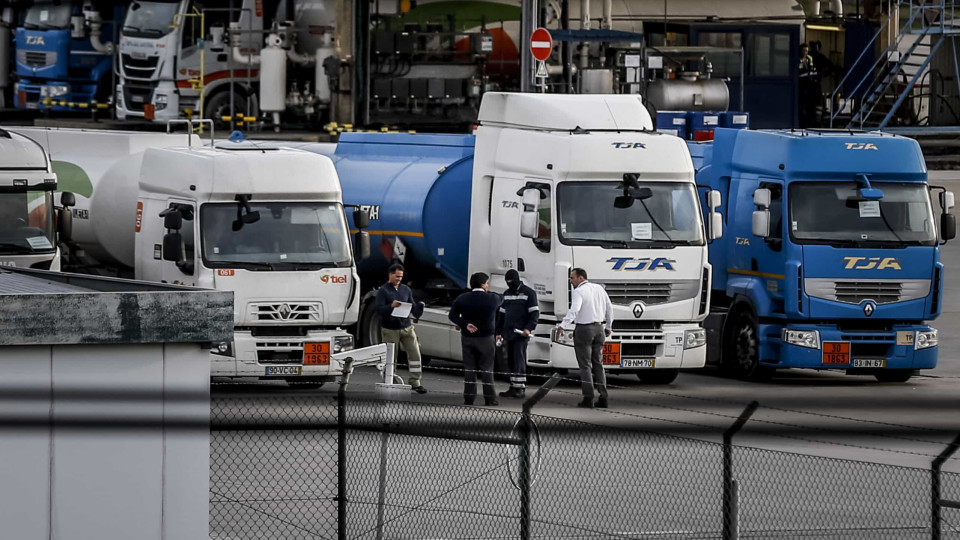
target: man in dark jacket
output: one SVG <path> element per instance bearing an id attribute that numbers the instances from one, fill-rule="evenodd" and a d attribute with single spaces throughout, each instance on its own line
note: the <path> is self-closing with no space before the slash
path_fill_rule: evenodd
<path id="1" fill-rule="evenodd" d="M 409 374 L 408 381 L 414 391 L 421 394 L 426 394 L 426 389 L 422 386 L 421 379 L 422 374 L 420 350 L 418 340 L 412 324 L 412 319 L 418 319 L 423 315 L 424 304 L 415 300 L 409 287 L 401 282 L 405 271 L 401 264 L 395 263 L 388 268 L 388 281 L 378 291 L 376 297 L 376 309 L 381 318 L 381 335 L 383 343 L 394 343 L 394 361 L 396 361 L 397 348 L 402 348 L 407 354 Z M 394 310 L 402 305 L 400 303 L 408 303 L 413 305 L 408 316 L 402 317 L 394 316 Z"/>
<path id="2" fill-rule="evenodd" d="M 497 311 L 503 301 L 497 293 L 488 293 L 489 283 L 489 276 L 483 272 L 473 274 L 470 278 L 471 291 L 458 296 L 451 307 L 448 318 L 460 328 L 464 371 L 464 404 L 473 405 L 476 395 L 476 377 L 479 372 L 483 385 L 484 399 L 487 406 L 499 405 L 493 383 L 493 370 L 495 351 L 495 343 L 494 336 Z"/>
<path id="3" fill-rule="evenodd" d="M 539 317 L 538 297 L 534 290 L 521 282 L 519 273 L 511 268 L 504 277 L 508 288 L 504 295 L 497 322 L 497 340 L 503 339 L 507 354 L 509 368 L 511 372 L 509 389 L 500 393 L 501 397 L 521 398 L 525 397 L 527 350 L 530 335 L 536 328 Z"/>

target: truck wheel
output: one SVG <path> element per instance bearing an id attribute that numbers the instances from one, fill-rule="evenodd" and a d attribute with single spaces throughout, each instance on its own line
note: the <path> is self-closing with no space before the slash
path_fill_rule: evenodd
<path id="1" fill-rule="evenodd" d="M 359 327 L 357 336 L 360 346 L 364 347 L 374 345 L 381 343 L 381 334 L 380 319 L 377 315 L 375 307 L 375 302 L 371 300 L 367 302 L 362 306 L 361 311 Z"/>
<path id="2" fill-rule="evenodd" d="M 231 117 L 238 113 L 246 113 L 246 108 L 247 98 L 239 92 L 233 92 L 234 104 L 233 110 L 231 108 L 230 91 L 226 90 L 217 93 L 208 99 L 204 105 L 204 116 L 209 119 L 213 120 L 214 125 L 217 130 L 229 129 L 230 121 L 223 121 L 222 117 L 228 116 Z"/>
<path id="3" fill-rule="evenodd" d="M 658 384 L 662 385 L 669 384 L 675 381 L 679 374 L 679 369 L 659 369 L 637 374 L 637 376 L 642 383 L 647 384 Z"/>
<path id="4" fill-rule="evenodd" d="M 755 316 L 748 310 L 741 310 L 737 314 L 725 345 L 723 357 L 724 370 L 743 380 L 762 380 L 770 377 L 772 371 L 759 366 L 759 335 Z"/>
<path id="5" fill-rule="evenodd" d="M 875 373 L 874 376 L 879 382 L 888 383 L 903 383 L 908 381 L 914 374 L 913 370 L 894 369 L 894 370 L 883 371 Z"/>

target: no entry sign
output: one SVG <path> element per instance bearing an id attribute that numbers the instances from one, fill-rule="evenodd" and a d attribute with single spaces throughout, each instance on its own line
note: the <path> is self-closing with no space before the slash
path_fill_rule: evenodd
<path id="1" fill-rule="evenodd" d="M 538 28 L 532 33 L 530 45 L 531 51 L 535 59 L 542 62 L 548 59 L 551 53 L 553 42 L 549 32 L 543 28 Z"/>

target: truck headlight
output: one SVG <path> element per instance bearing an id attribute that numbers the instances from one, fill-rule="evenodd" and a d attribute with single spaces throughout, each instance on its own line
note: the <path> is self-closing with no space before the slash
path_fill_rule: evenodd
<path id="1" fill-rule="evenodd" d="M 233 341 L 225 341 L 223 342 L 213 343 L 211 347 L 211 353 L 216 355 L 223 356 L 227 356 L 231 357 L 234 356 L 233 347 Z"/>
<path id="2" fill-rule="evenodd" d="M 566 346 L 574 346 L 573 331 L 564 330 L 562 334 L 558 333 L 558 328 L 554 327 L 551 331 L 551 340 L 556 343 Z"/>
<path id="3" fill-rule="evenodd" d="M 684 335 L 684 349 L 690 349 L 704 346 L 706 342 L 706 334 L 705 329 L 700 328 L 696 329 L 690 330 L 685 330 Z"/>
<path id="4" fill-rule="evenodd" d="M 70 92 L 70 86 L 66 84 L 58 84 L 54 85 L 46 85 L 48 97 L 57 97 L 65 95 Z"/>
<path id="5" fill-rule="evenodd" d="M 166 108 L 168 103 L 168 96 L 164 94 L 155 94 L 154 100 L 155 110 L 162 110 Z"/>
<path id="6" fill-rule="evenodd" d="M 345 336 L 338 336 L 334 337 L 332 345 L 332 351 L 334 354 L 346 351 L 352 350 L 354 347 L 354 338 L 350 334 Z"/>
<path id="7" fill-rule="evenodd" d="M 928 331 L 918 331 L 916 335 L 915 344 L 915 349 L 918 350 L 938 346 L 938 332 L 935 328 Z"/>
<path id="8" fill-rule="evenodd" d="M 807 348 L 818 349 L 820 348 L 820 344 L 819 331 L 815 330 L 792 330 L 784 329 L 782 333 L 782 340 L 786 343 Z"/>

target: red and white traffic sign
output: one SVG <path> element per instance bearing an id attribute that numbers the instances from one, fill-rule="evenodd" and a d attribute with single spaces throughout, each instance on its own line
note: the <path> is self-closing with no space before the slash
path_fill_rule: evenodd
<path id="1" fill-rule="evenodd" d="M 548 30 L 544 28 L 538 28 L 532 33 L 530 45 L 531 51 L 535 59 L 542 62 L 548 59 L 551 53 L 553 44 L 552 38 Z"/>

